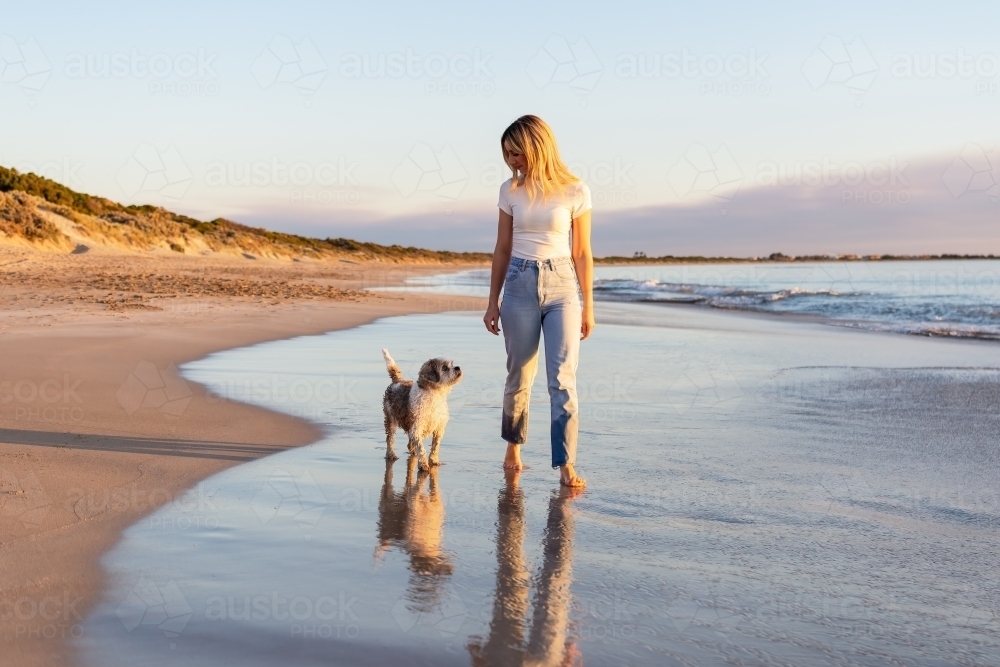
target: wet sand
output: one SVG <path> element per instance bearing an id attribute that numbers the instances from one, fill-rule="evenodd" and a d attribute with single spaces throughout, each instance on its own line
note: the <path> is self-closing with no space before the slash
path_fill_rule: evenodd
<path id="1" fill-rule="evenodd" d="M 105 585 L 98 558 L 116 543 L 125 528 L 219 470 L 320 439 L 323 429 L 305 420 L 236 402 L 213 400 L 200 385 L 180 379 L 176 366 L 216 351 L 267 341 L 352 327 L 388 315 L 480 307 L 477 299 L 366 294 L 363 288 L 396 284 L 417 273 L 448 271 L 449 267 L 249 260 L 93 251 L 80 255 L 59 255 L 0 245 L 0 535 L 0 665 L 75 664 L 69 640 Z"/>
<path id="2" fill-rule="evenodd" d="M 995 555 L 1000 550 L 996 403 L 1000 394 L 1000 345 L 864 332 L 780 318 L 659 305 L 598 303 L 598 328 L 583 348 L 579 379 L 582 437 L 577 467 L 590 483 L 576 498 L 562 493 L 549 463 L 545 377 L 535 378 L 525 472 L 512 481 L 500 470 L 499 412 L 504 369 L 503 341 L 484 333 L 478 312 L 387 318 L 353 329 L 221 353 L 185 366 L 184 373 L 224 396 L 295 414 L 312 414 L 342 427 L 313 446 L 292 449 L 212 475 L 187 502 L 173 503 L 132 526 L 103 562 L 112 576 L 99 604 L 82 625 L 79 643 L 86 665 L 385 665 L 401 661 L 416 665 L 839 665 L 1000 665 L 1000 600 Z M 441 467 L 421 475 L 409 459 L 386 465 L 379 400 L 388 380 L 378 349 L 385 345 L 411 378 L 429 350 L 443 350 L 461 364 L 465 377 L 452 393 Z"/>

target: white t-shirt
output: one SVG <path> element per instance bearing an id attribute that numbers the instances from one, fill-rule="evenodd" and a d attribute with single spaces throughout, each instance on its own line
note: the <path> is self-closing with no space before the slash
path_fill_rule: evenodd
<path id="1" fill-rule="evenodd" d="M 513 235 L 512 256 L 531 260 L 543 260 L 570 256 L 570 235 L 573 219 L 592 209 L 590 189 L 582 181 L 568 185 L 562 194 L 553 194 L 543 199 L 540 194 L 531 202 L 525 187 L 520 186 L 512 192 L 510 178 L 500 186 L 498 208 L 513 217 Z"/>

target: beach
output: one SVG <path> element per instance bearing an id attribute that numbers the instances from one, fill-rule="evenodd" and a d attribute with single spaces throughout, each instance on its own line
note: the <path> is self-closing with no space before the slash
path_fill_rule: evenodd
<path id="1" fill-rule="evenodd" d="M 993 563 L 1000 520 L 995 435 L 1000 346 L 976 336 L 946 339 L 851 326 L 813 312 L 736 311 L 705 303 L 607 300 L 597 303 L 598 330 L 584 345 L 580 376 L 582 493 L 561 492 L 548 463 L 544 377 L 536 378 L 525 472 L 510 477 L 500 470 L 499 420 L 504 344 L 482 330 L 481 267 L 105 254 L 51 255 L 12 249 L 6 261 L 3 322 L 2 594 L 3 664 L 349 664 L 378 664 L 405 659 L 417 664 L 843 664 L 994 664 L 1000 643 L 999 584 Z M 452 357 L 466 375 L 450 396 L 451 414 L 439 468 L 420 474 L 409 459 L 386 464 L 379 400 L 388 378 L 378 349 L 387 346 L 410 378 L 428 355 Z M 664 283 L 603 267 L 600 286 L 640 278 L 640 297 Z M 826 287 L 780 295 L 782 299 L 855 299 Z M 650 267 L 645 272 L 682 272 L 718 291 L 694 269 Z M 751 303 L 775 300 L 758 284 Z"/>
<path id="2" fill-rule="evenodd" d="M 123 529 L 159 507 L 176 499 L 203 478 L 229 466 L 317 440 L 323 431 L 312 423 L 239 402 L 213 402 L 197 384 L 179 379 L 174 367 L 216 351 L 267 341 L 352 327 L 387 315 L 455 309 L 478 300 L 443 298 L 407 298 L 358 292 L 361 288 L 390 284 L 438 267 L 318 262 L 306 266 L 288 261 L 180 257 L 170 253 L 142 255 L 94 249 L 83 255 L 62 255 L 0 245 L 0 271 L 4 272 L 0 303 L 0 344 L 3 349 L 0 448 L 0 559 L 5 564 L 0 572 L 0 663 L 14 665 L 73 664 L 72 634 L 98 598 L 105 580 L 99 565 L 100 556 L 117 542 Z"/>

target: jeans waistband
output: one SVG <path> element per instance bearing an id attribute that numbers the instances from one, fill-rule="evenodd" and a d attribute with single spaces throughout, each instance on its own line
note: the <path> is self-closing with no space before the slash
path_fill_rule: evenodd
<path id="1" fill-rule="evenodd" d="M 514 256 L 510 261 L 510 265 L 519 269 L 527 267 L 544 267 L 553 268 L 558 265 L 573 265 L 573 259 L 569 256 L 546 259 L 547 260 L 530 260 Z"/>

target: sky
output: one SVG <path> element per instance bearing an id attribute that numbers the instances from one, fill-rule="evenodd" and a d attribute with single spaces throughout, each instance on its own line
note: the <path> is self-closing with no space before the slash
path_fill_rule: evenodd
<path id="1" fill-rule="evenodd" d="M 592 189 L 595 255 L 696 255 L 1000 253 L 1000 149 L 1000 2 L 779 2 L 365 3 L 309 2 L 33 3 L 2 1 L 0 27 L 0 164 L 45 175 L 70 187 L 126 203 L 152 203 L 202 219 L 221 217 L 281 231 L 455 250 L 491 250 L 495 239 L 497 187 L 507 177 L 498 138 L 509 122 L 526 112 L 540 115 L 554 128 L 564 160 Z"/>

